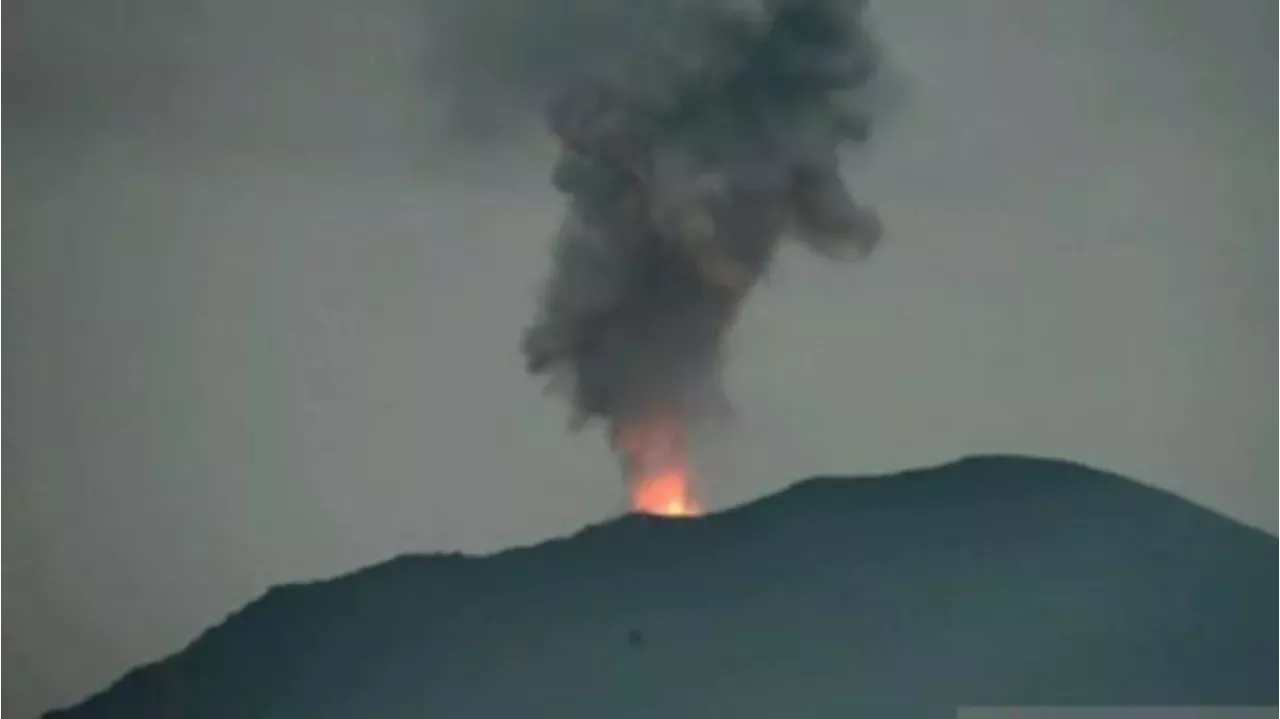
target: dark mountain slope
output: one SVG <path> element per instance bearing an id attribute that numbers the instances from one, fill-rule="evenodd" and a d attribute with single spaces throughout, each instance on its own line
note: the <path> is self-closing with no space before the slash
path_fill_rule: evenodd
<path id="1" fill-rule="evenodd" d="M 1275 704 L 1277 661 L 1277 539 L 1155 489 L 1072 464 L 993 456 L 887 477 L 853 480 L 819 477 L 742 508 L 698 520 L 676 521 L 630 516 L 585 530 L 570 538 L 483 558 L 407 556 L 330 581 L 276 588 L 174 657 L 136 671 L 78 707 L 49 715 L 65 719 L 96 717 L 441 717 L 838 717 L 953 716 L 957 704 Z"/>

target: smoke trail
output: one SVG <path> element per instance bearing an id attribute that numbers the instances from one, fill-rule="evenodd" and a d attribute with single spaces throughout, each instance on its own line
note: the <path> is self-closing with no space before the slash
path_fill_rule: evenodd
<path id="1" fill-rule="evenodd" d="M 827 255 L 864 254 L 880 234 L 877 219 L 853 200 L 837 170 L 837 151 L 842 142 L 864 140 L 867 122 L 857 109 L 858 92 L 875 70 L 876 52 L 861 22 L 863 3 L 857 0 L 630 0 L 597 3 L 551 0 L 527 5 L 498 22 L 492 5 L 458 5 L 457 17 L 492 29 L 491 43 L 528 60 L 503 66 L 509 86 L 549 95 L 547 119 L 562 151 L 552 181 L 568 200 L 567 213 L 555 239 L 554 265 L 522 344 L 529 372 L 548 376 L 573 404 L 575 424 L 602 419 L 612 433 L 655 415 L 696 417 L 721 396 L 717 380 L 724 338 L 746 293 L 767 271 L 780 238 L 788 235 Z M 471 65 L 484 67 L 484 51 L 471 45 Z"/>

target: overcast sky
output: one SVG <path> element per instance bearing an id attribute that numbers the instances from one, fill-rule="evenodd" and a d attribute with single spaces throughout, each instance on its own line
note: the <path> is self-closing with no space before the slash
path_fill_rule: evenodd
<path id="1" fill-rule="evenodd" d="M 118 0 L 112 3 L 16 0 L 7 5 L 5 286 L 4 591 L 6 707 L 21 717 L 101 688 L 135 664 L 169 654 L 274 583 L 329 577 L 403 552 L 494 550 L 573 531 L 622 507 L 622 485 L 599 437 L 564 433 L 565 408 L 523 375 L 518 347 L 560 207 L 545 179 L 554 152 L 543 137 L 510 132 L 460 145 L 441 126 L 446 110 L 424 67 L 427 19 L 412 0 Z M 872 262 L 835 267 L 791 251 L 749 304 L 734 337 L 730 384 L 741 420 L 699 456 L 702 488 L 712 506 L 731 506 L 817 472 L 874 473 L 932 464 L 970 453 L 1007 452 L 1064 457 L 1134 476 L 1275 532 L 1277 503 L 1275 3 L 1262 0 L 879 0 L 873 13 L 909 97 L 869 150 L 846 168 L 861 198 L 878 207 L 890 233 Z"/>

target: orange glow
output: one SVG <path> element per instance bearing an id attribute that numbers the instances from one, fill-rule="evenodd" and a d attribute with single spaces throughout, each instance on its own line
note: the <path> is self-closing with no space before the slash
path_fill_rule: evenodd
<path id="1" fill-rule="evenodd" d="M 703 511 L 701 506 L 691 494 L 686 472 L 681 468 L 654 475 L 637 478 L 632 491 L 632 506 L 635 511 L 647 514 L 672 517 L 695 517 L 701 515 Z"/>
<path id="2" fill-rule="evenodd" d="M 686 445 L 681 427 L 676 421 L 659 420 L 622 429 L 617 436 L 616 446 L 623 455 L 628 469 L 632 509 L 640 513 L 670 517 L 694 517 L 702 515 L 704 511 L 692 491 Z"/>

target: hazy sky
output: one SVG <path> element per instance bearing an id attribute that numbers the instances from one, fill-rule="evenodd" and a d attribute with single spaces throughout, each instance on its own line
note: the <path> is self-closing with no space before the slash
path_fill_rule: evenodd
<path id="1" fill-rule="evenodd" d="M 617 511 L 623 500 L 616 469 L 598 436 L 564 434 L 565 408 L 523 375 L 518 345 L 561 206 L 545 179 L 554 153 L 543 137 L 510 135 L 450 147 L 424 63 L 426 17 L 412 0 L 119 0 L 111 4 L 23 0 L 7 4 L 5 283 L 4 591 L 6 707 L 21 717 L 103 687 L 133 665 L 172 652 L 274 583 L 327 577 L 407 551 L 487 551 L 565 533 Z M 1276 531 L 1276 126 L 1274 3 L 1261 0 L 880 0 L 872 14 L 909 89 L 907 102 L 848 173 L 861 198 L 878 207 L 890 233 L 872 262 L 834 267 L 792 251 L 751 301 L 736 332 L 730 381 L 741 423 L 701 457 L 703 488 L 713 506 L 733 505 L 817 472 L 872 473 L 934 463 L 967 453 L 1010 452 L 1066 457 L 1134 476 Z"/>

